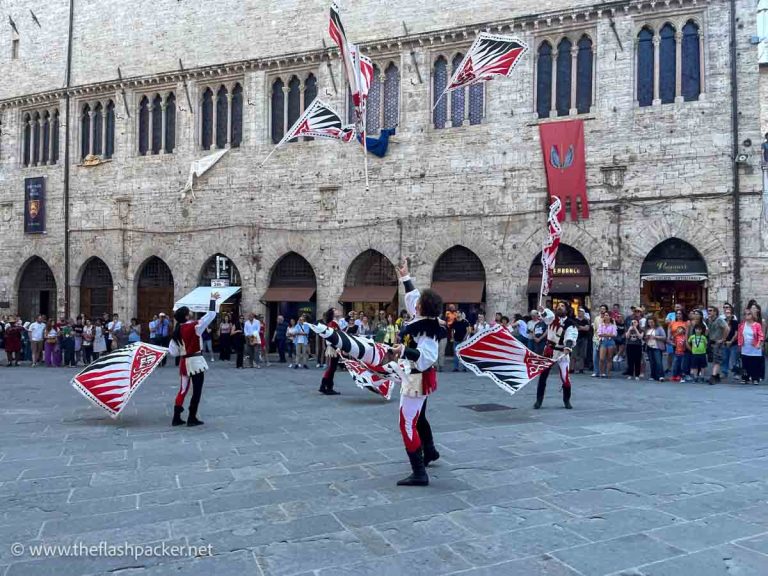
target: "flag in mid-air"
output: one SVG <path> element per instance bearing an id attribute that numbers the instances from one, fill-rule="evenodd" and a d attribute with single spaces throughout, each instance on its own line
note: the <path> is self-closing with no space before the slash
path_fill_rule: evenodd
<path id="1" fill-rule="evenodd" d="M 541 260 L 542 264 L 542 279 L 541 296 L 547 296 L 551 291 L 555 268 L 556 260 L 556 255 L 561 241 L 562 229 L 560 225 L 562 209 L 562 203 L 558 197 L 554 197 L 549 209 L 548 224 L 548 235 L 542 250 Z"/>
<path id="2" fill-rule="evenodd" d="M 166 348 L 138 342 L 105 354 L 85 368 L 72 379 L 72 385 L 95 405 L 103 409 L 115 419 L 125 407 L 128 401 L 142 383 L 155 369 L 168 352 Z"/>
<path id="3" fill-rule="evenodd" d="M 332 107 L 316 97 L 309 105 L 301 116 L 288 131 L 277 145 L 278 147 L 294 138 L 302 136 L 335 139 L 349 142 L 354 136 L 354 128 L 350 125 L 343 125 L 341 117 Z"/>
<path id="4" fill-rule="evenodd" d="M 510 36 L 495 35 L 485 32 L 480 32 L 448 83 L 446 91 L 450 91 L 473 84 L 490 80 L 495 77 L 501 76 L 505 77 L 509 76 L 517 63 L 528 49 L 527 45 L 518 39 Z"/>
<path id="5" fill-rule="evenodd" d="M 477 375 L 488 377 L 508 394 L 514 394 L 528 383 L 554 364 L 555 360 L 535 354 L 519 341 L 502 325 L 498 324 L 492 328 L 478 333 L 471 338 L 456 346 L 456 352 L 462 364 Z"/>

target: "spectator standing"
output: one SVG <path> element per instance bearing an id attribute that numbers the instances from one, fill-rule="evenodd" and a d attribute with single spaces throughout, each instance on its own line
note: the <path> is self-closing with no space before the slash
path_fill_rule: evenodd
<path id="1" fill-rule="evenodd" d="M 611 315 L 606 312 L 603 316 L 603 321 L 598 330 L 598 337 L 600 341 L 600 376 L 604 378 L 610 377 L 612 362 L 616 349 L 616 345 L 617 329 L 615 321 Z"/>
<path id="2" fill-rule="evenodd" d="M 171 325 L 169 319 L 164 312 L 160 312 L 157 328 L 157 335 L 159 346 L 168 347 L 170 343 Z M 163 358 L 161 365 L 165 367 L 168 355 Z"/>
<path id="3" fill-rule="evenodd" d="M 531 332 L 533 344 L 533 350 L 536 354 L 543 355 L 546 347 L 547 339 L 547 332 L 548 328 L 546 324 L 539 313 L 537 317 L 539 319 L 534 326 L 533 331 Z"/>
<path id="4" fill-rule="evenodd" d="M 679 382 L 682 380 L 684 373 L 684 368 L 685 356 L 687 352 L 687 334 L 685 325 L 678 325 L 675 329 L 672 338 L 672 343 L 674 351 L 674 357 L 672 371 L 672 381 Z"/>
<path id="5" fill-rule="evenodd" d="M 644 336 L 640 326 L 639 320 L 633 316 L 625 333 L 626 344 L 627 368 L 627 379 L 632 379 L 639 380 L 642 366 L 642 352 Z"/>
<path id="6" fill-rule="evenodd" d="M 67 323 L 60 328 L 60 342 L 63 358 L 63 366 L 68 366 L 72 367 L 76 366 L 75 345 L 75 336 L 73 326 L 69 323 Z"/>
<path id="7" fill-rule="evenodd" d="M 655 318 L 649 317 L 646 322 L 646 327 L 644 331 L 644 337 L 650 368 L 650 378 L 655 381 L 664 382 L 664 377 L 663 355 L 662 352 L 666 346 L 667 337 L 663 328 L 657 325 Z"/>
<path id="8" fill-rule="evenodd" d="M 397 343 L 397 328 L 394 320 L 391 314 L 386 315 L 386 323 L 384 331 L 384 336 L 383 343 L 392 347 L 394 347 Z"/>
<path id="9" fill-rule="evenodd" d="M 458 312 L 453 324 L 453 337 L 454 347 L 453 351 L 454 359 L 453 358 L 454 367 L 453 371 L 457 373 L 460 369 L 466 372 L 466 368 L 460 364 L 459 358 L 456 349 L 457 346 L 466 340 L 469 334 L 470 327 L 469 323 L 466 319 L 464 312 Z"/>
<path id="10" fill-rule="evenodd" d="M 94 327 L 90 319 L 86 319 L 83 330 L 83 339 L 82 348 L 83 362 L 87 367 L 93 360 Z"/>
<path id="11" fill-rule="evenodd" d="M 231 338 L 232 347 L 236 355 L 236 369 L 243 369 L 243 361 L 245 345 L 245 339 L 243 322 L 244 318 L 241 316 L 232 323 Z"/>
<path id="12" fill-rule="evenodd" d="M 266 367 L 270 366 L 266 333 L 266 321 L 265 323 L 264 318 L 261 314 L 257 314 L 256 318 L 259 323 L 260 352 L 260 358 Z"/>
<path id="13" fill-rule="evenodd" d="M 154 345 L 159 345 L 158 340 L 158 334 L 157 330 L 159 321 L 158 315 L 156 313 L 148 324 L 149 336 L 149 342 Z"/>
<path id="14" fill-rule="evenodd" d="M 132 318 L 128 334 L 128 342 L 132 343 L 141 342 L 141 325 L 137 318 Z"/>
<path id="15" fill-rule="evenodd" d="M 229 314 L 225 314 L 222 321 L 219 326 L 219 346 L 220 350 L 219 355 L 220 360 L 225 361 L 229 361 L 231 358 L 232 342 L 231 338 L 232 328 L 231 316 Z"/>
<path id="16" fill-rule="evenodd" d="M 473 328 L 473 333 L 476 334 L 483 331 L 490 329 L 490 325 L 486 321 L 484 314 L 479 314 L 476 322 Z"/>
<path id="17" fill-rule="evenodd" d="M 573 320 L 578 332 L 578 336 L 573 356 L 574 361 L 572 367 L 572 372 L 583 374 L 587 358 L 589 354 L 590 336 L 591 329 L 589 320 L 586 317 L 586 311 L 582 308 L 578 308 L 577 317 Z"/>
<path id="18" fill-rule="evenodd" d="M 527 347 L 529 347 L 527 322 L 523 318 L 521 314 L 514 314 L 514 329 L 516 333 L 517 339 Z"/>
<path id="19" fill-rule="evenodd" d="M 762 349 L 764 338 L 761 323 L 755 319 L 755 313 L 751 308 L 744 311 L 744 321 L 739 325 L 738 332 L 738 343 L 741 352 L 742 372 L 742 384 L 751 383 L 757 385 L 764 379 L 765 366 Z"/>
<path id="20" fill-rule="evenodd" d="M 82 360 L 82 348 L 83 338 L 84 322 L 84 318 L 81 313 L 81 315 L 77 316 L 75 323 L 73 326 L 74 337 L 75 343 L 75 366 Z"/>
<path id="21" fill-rule="evenodd" d="M 213 327 L 209 324 L 205 329 L 201 335 L 202 343 L 202 348 L 201 353 L 203 356 L 207 353 L 212 363 L 215 361 L 213 353 L 212 339 L 213 331 Z"/>
<path id="22" fill-rule="evenodd" d="M 708 338 L 704 333 L 705 329 L 703 322 L 699 323 L 695 323 L 693 327 L 693 332 L 688 338 L 687 346 L 691 354 L 691 371 L 694 378 L 694 382 L 698 382 L 703 381 L 704 370 L 707 368 L 707 360 Z"/>
<path id="23" fill-rule="evenodd" d="M 672 380 L 675 381 L 675 376 L 683 376 L 685 372 L 685 359 L 686 349 L 685 342 L 687 342 L 689 324 L 685 319 L 683 310 L 681 308 L 675 310 L 675 319 L 668 323 L 667 327 L 668 331 L 668 350 L 671 350 L 670 356 L 673 358 L 672 367 Z M 679 374 L 675 374 L 674 366 L 674 362 L 678 362 L 678 357 L 681 351 L 678 346 L 677 337 L 680 328 L 683 328 L 684 333 L 683 338 L 683 343 L 682 356 L 679 360 Z"/>
<path id="24" fill-rule="evenodd" d="M 5 338 L 4 342 L 7 359 L 7 367 L 15 366 L 18 367 L 21 355 L 22 347 L 22 335 L 23 329 L 20 323 L 20 319 L 10 316 L 8 324 L 5 329 Z"/>
<path id="25" fill-rule="evenodd" d="M 288 368 L 294 368 L 295 360 L 295 345 L 294 341 L 295 337 L 295 329 L 296 321 L 292 317 L 289 321 L 286 333 L 286 348 L 289 364 Z M 341 319 L 348 328 L 353 325 L 349 324 L 343 317 Z"/>
<path id="26" fill-rule="evenodd" d="M 599 330 L 603 323 L 603 319 L 608 310 L 607 305 L 600 305 L 598 314 L 596 314 L 592 323 L 593 345 L 593 372 L 592 377 L 599 377 L 600 373 L 600 343 Z"/>
<path id="27" fill-rule="evenodd" d="M 115 313 L 112 320 L 108 325 L 108 330 L 111 340 L 111 346 L 108 350 L 114 350 L 123 346 L 125 334 L 123 328 L 123 324 L 117 313 Z"/>
<path id="28" fill-rule="evenodd" d="M 38 316 L 36 320 L 29 325 L 28 330 L 29 339 L 31 347 L 32 361 L 32 366 L 34 367 L 43 362 L 42 361 L 44 342 L 44 336 L 46 325 L 43 321 L 42 316 Z"/>
<path id="29" fill-rule="evenodd" d="M 708 340 L 712 356 L 712 369 L 709 384 L 711 385 L 721 382 L 720 376 L 721 366 L 725 361 L 725 356 L 727 349 L 725 344 L 729 334 L 730 328 L 728 323 L 724 317 L 720 315 L 718 308 L 714 306 L 708 307 L 709 327 Z"/>
<path id="30" fill-rule="evenodd" d="M 257 356 L 259 354 L 260 346 L 260 324 L 253 313 L 249 313 L 248 318 L 244 325 L 245 345 L 245 351 L 246 355 L 249 359 L 250 368 L 261 368 Z"/>
<path id="31" fill-rule="evenodd" d="M 51 367 L 60 365 L 56 361 L 56 350 L 58 346 L 58 338 L 59 332 L 54 321 L 49 319 L 44 331 L 45 342 L 44 347 L 44 357 L 46 366 Z"/>
<path id="32" fill-rule="evenodd" d="M 103 328 L 103 323 L 101 319 L 98 319 L 94 328 L 93 345 L 93 359 L 97 360 L 101 355 L 107 351 L 107 346 L 106 339 Z"/>
<path id="33" fill-rule="evenodd" d="M 279 363 L 286 363 L 286 350 L 288 325 L 283 315 L 278 315 L 274 333 L 273 336 L 273 342 L 276 344 L 276 348 L 279 356 Z"/>
<path id="34" fill-rule="evenodd" d="M 610 315 L 614 322 L 617 334 L 615 339 L 616 349 L 616 355 L 612 360 L 615 362 L 620 363 L 625 360 L 625 344 L 626 346 L 625 335 L 626 328 L 625 319 L 621 311 L 619 304 L 614 304 Z"/>
<path id="35" fill-rule="evenodd" d="M 310 330 L 308 325 L 306 324 L 304 314 L 299 319 L 299 320 L 294 329 L 294 341 L 296 348 L 296 363 L 293 368 L 301 368 L 308 369 L 307 362 L 307 356 Z"/>

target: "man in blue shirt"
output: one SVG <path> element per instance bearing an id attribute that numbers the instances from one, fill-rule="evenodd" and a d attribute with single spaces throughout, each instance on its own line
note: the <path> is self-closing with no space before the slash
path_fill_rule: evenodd
<path id="1" fill-rule="evenodd" d="M 296 348 L 296 363 L 294 367 L 308 369 L 307 363 L 308 347 L 309 342 L 308 337 L 310 330 L 309 326 L 306 323 L 306 319 L 303 314 L 294 328 L 294 344 Z"/>
<path id="2" fill-rule="evenodd" d="M 156 328 L 156 339 L 159 346 L 168 347 L 170 343 L 170 322 L 165 313 L 162 311 L 159 315 L 159 319 Z M 162 360 L 161 367 L 166 365 L 167 354 Z"/>

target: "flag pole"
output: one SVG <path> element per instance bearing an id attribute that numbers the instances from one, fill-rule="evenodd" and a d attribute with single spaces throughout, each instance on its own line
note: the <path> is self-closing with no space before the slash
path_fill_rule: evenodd
<path id="1" fill-rule="evenodd" d="M 362 138 L 363 142 L 364 160 L 364 166 L 365 180 L 366 192 L 369 192 L 370 188 L 369 184 L 368 167 L 367 144 L 367 137 L 365 131 Z"/>
<path id="2" fill-rule="evenodd" d="M 263 167 L 264 165 L 271 156 L 276 152 L 279 147 L 280 146 L 275 146 L 271 152 L 268 155 L 262 162 L 259 167 Z"/>
<path id="3" fill-rule="evenodd" d="M 446 86 L 446 87 L 442 92 L 439 97 L 435 102 L 432 108 L 433 113 L 435 109 L 445 95 L 448 91 L 448 86 Z"/>

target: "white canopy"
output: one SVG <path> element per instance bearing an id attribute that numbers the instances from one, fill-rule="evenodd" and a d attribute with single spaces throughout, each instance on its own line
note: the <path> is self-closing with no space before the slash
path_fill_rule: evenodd
<path id="1" fill-rule="evenodd" d="M 193 312 L 208 312 L 210 303 L 210 296 L 212 292 L 218 292 L 221 298 L 217 300 L 216 311 L 218 312 L 221 304 L 240 291 L 240 287 L 228 287 L 214 288 L 206 286 L 196 288 L 174 304 L 174 311 L 184 306 L 188 307 Z"/>

